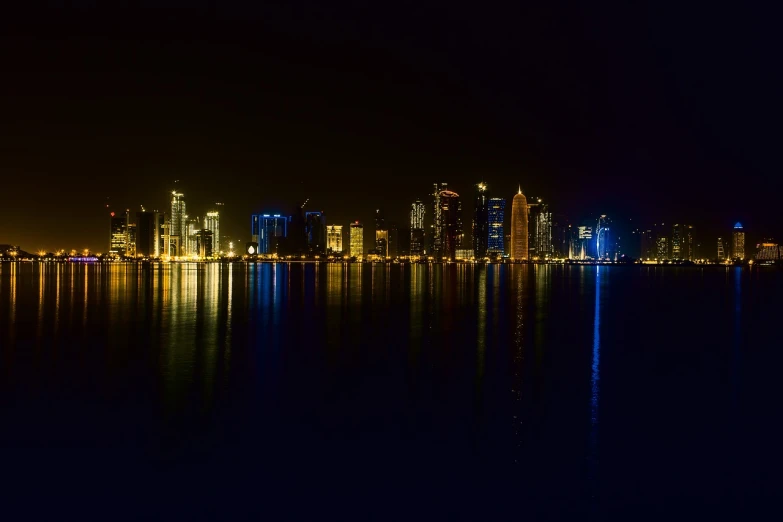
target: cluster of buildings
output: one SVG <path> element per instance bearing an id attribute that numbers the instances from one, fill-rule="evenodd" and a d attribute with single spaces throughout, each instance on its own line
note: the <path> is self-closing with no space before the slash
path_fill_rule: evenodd
<path id="1" fill-rule="evenodd" d="M 202 217 L 190 216 L 187 212 L 184 194 L 173 190 L 171 194 L 170 212 L 161 212 L 157 210 L 147 211 L 143 206 L 134 214 L 128 210 L 110 213 L 110 233 L 108 253 L 110 257 L 133 258 L 182 259 L 207 259 L 219 257 L 225 246 L 231 247 L 220 234 L 220 208 L 223 203 L 218 203 Z"/>

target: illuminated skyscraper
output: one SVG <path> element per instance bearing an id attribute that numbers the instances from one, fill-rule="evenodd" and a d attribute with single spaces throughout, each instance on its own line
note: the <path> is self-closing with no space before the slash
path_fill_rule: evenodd
<path id="1" fill-rule="evenodd" d="M 528 232 L 529 236 L 528 251 L 529 258 L 538 258 L 545 259 L 552 256 L 552 218 L 547 205 L 539 198 L 530 198 L 528 201 Z"/>
<path id="2" fill-rule="evenodd" d="M 111 211 L 110 218 L 110 241 L 109 254 L 120 256 L 125 256 L 128 242 L 128 233 L 129 217 L 128 212 L 124 212 L 118 215 Z"/>
<path id="3" fill-rule="evenodd" d="M 504 255 L 504 237 L 505 199 L 501 198 L 491 198 L 488 203 L 488 234 L 487 251 L 491 254 Z"/>
<path id="4" fill-rule="evenodd" d="M 597 259 L 605 260 L 612 258 L 613 247 L 610 238 L 610 229 L 609 225 L 610 221 L 606 215 L 601 215 L 598 220 L 596 227 L 596 251 Z"/>
<path id="5" fill-rule="evenodd" d="M 723 240 L 722 239 L 721 237 L 718 237 L 717 242 L 717 250 L 718 260 L 723 262 L 726 258 Z"/>
<path id="6" fill-rule="evenodd" d="M 579 226 L 577 229 L 577 246 L 575 254 L 576 259 L 584 260 L 593 257 L 594 252 L 593 249 L 594 242 L 593 241 L 593 231 L 591 226 Z"/>
<path id="7" fill-rule="evenodd" d="M 462 209 L 459 195 L 455 192 L 447 190 L 443 190 L 438 194 L 440 221 L 441 226 L 440 231 L 441 247 L 440 254 L 443 259 L 454 260 L 457 249 L 462 247 L 463 234 L 462 219 Z"/>
<path id="8" fill-rule="evenodd" d="M 273 254 L 278 253 L 278 247 L 279 241 L 283 240 L 287 237 L 288 223 L 288 219 L 280 214 L 256 214 L 251 216 L 251 241 L 258 244 L 258 254 Z"/>
<path id="9" fill-rule="evenodd" d="M 320 211 L 311 211 L 305 213 L 307 244 L 309 253 L 317 255 L 326 253 L 326 225 L 324 213 Z"/>
<path id="10" fill-rule="evenodd" d="M 186 255 L 185 252 L 187 233 L 186 208 L 184 194 L 173 191 L 172 194 L 168 245 L 169 255 L 175 256 Z"/>
<path id="11" fill-rule="evenodd" d="M 745 260 L 745 233 L 741 224 L 738 221 L 734 226 L 732 240 L 732 255 L 734 259 Z"/>
<path id="12" fill-rule="evenodd" d="M 528 249 L 528 210 L 527 201 L 520 188 L 518 192 L 514 197 L 512 201 L 511 234 L 510 256 L 512 260 L 529 260 Z"/>
<path id="13" fill-rule="evenodd" d="M 342 254 L 343 250 L 342 242 L 342 233 L 343 225 L 331 225 L 327 227 L 327 251 L 336 254 Z"/>
<path id="14" fill-rule="evenodd" d="M 473 255 L 477 260 L 486 257 L 488 248 L 488 233 L 489 223 L 488 210 L 489 202 L 487 185 L 483 182 L 476 185 L 475 192 L 474 210 L 472 231 L 473 243 Z"/>
<path id="15" fill-rule="evenodd" d="M 412 204 L 410 215 L 411 236 L 410 241 L 410 254 L 416 256 L 424 254 L 424 238 L 425 240 L 424 226 L 425 204 L 418 200 Z"/>
<path id="16" fill-rule="evenodd" d="M 668 237 L 661 235 L 656 238 L 656 259 L 660 261 L 667 260 L 669 259 L 668 250 Z"/>
<path id="17" fill-rule="evenodd" d="M 376 212 L 375 238 L 376 248 L 376 254 L 385 259 L 389 255 L 388 248 L 389 239 L 388 230 L 386 227 L 384 214 L 381 209 L 377 209 Z"/>
<path id="18" fill-rule="evenodd" d="M 441 236 L 443 228 L 441 209 L 440 195 L 442 191 L 447 191 L 447 183 L 443 182 L 444 183 L 434 183 L 434 192 L 433 190 L 434 205 L 433 222 L 431 238 L 431 253 L 437 257 L 442 256 L 442 238 Z"/>
<path id="19" fill-rule="evenodd" d="M 657 258 L 657 249 L 653 232 L 651 229 L 641 230 L 640 237 L 640 258 L 649 260 Z"/>
<path id="20" fill-rule="evenodd" d="M 363 239 L 363 225 L 356 220 L 355 222 L 350 224 L 350 256 L 359 259 L 363 257 L 364 250 Z"/>
<path id="21" fill-rule="evenodd" d="M 204 220 L 204 229 L 212 232 L 212 247 L 215 252 L 219 252 L 221 244 L 220 241 L 220 233 L 219 214 L 218 210 L 208 211 Z"/>
<path id="22" fill-rule="evenodd" d="M 159 239 L 162 223 L 162 216 L 158 211 L 147 212 L 143 210 L 136 213 L 137 230 L 136 251 L 138 255 L 151 258 L 160 256 L 159 247 Z"/>
<path id="23" fill-rule="evenodd" d="M 196 244 L 195 255 L 203 259 L 213 257 L 213 233 L 209 230 L 198 230 L 195 235 L 196 239 L 195 244 Z"/>

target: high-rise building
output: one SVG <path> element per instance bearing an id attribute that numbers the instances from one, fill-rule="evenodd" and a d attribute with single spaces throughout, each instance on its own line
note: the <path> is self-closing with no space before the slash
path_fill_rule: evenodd
<path id="1" fill-rule="evenodd" d="M 350 224 L 350 256 L 359 259 L 363 257 L 364 250 L 363 241 L 363 225 L 358 221 Z"/>
<path id="2" fill-rule="evenodd" d="M 137 230 L 136 249 L 137 254 L 148 258 L 159 257 L 160 254 L 159 243 L 160 232 L 162 224 L 162 216 L 158 211 L 147 212 L 143 210 L 136 213 Z"/>
<path id="3" fill-rule="evenodd" d="M 443 182 L 444 183 L 434 183 L 434 192 L 433 190 L 434 205 L 433 222 L 431 238 L 431 247 L 430 247 L 432 254 L 439 258 L 442 254 L 442 245 L 443 241 L 441 236 L 443 228 L 440 197 L 441 192 L 447 191 L 447 183 Z"/>
<path id="4" fill-rule="evenodd" d="M 375 228 L 375 246 L 376 254 L 382 258 L 388 257 L 389 253 L 388 251 L 389 241 L 388 229 L 386 228 L 384 212 L 380 209 L 376 209 Z"/>
<path id="5" fill-rule="evenodd" d="M 213 236 L 212 239 L 213 249 L 216 253 L 220 251 L 221 241 L 220 231 L 219 214 L 218 210 L 208 211 L 204 220 L 204 229 L 212 231 Z"/>
<path id="6" fill-rule="evenodd" d="M 137 247 L 136 248 L 137 238 L 137 227 L 136 223 L 128 223 L 127 228 L 127 235 L 126 256 L 132 257 L 136 257 L 136 253 Z M 128 214 L 130 216 L 129 211 Z"/>
<path id="7" fill-rule="evenodd" d="M 310 254 L 321 255 L 326 253 L 326 224 L 323 212 L 319 211 L 310 211 L 305 213 L 307 245 Z"/>
<path id="8" fill-rule="evenodd" d="M 671 259 L 676 260 L 683 259 L 682 244 L 683 226 L 679 224 L 674 224 L 672 229 L 671 252 Z"/>
<path id="9" fill-rule="evenodd" d="M 287 237 L 288 223 L 288 219 L 280 214 L 255 214 L 251 216 L 251 241 L 258 244 L 258 254 L 273 254 L 278 253 L 279 242 Z"/>
<path id="10" fill-rule="evenodd" d="M 329 225 L 327 228 L 327 251 L 334 254 L 342 254 L 343 250 L 342 225 Z"/>
<path id="11" fill-rule="evenodd" d="M 502 256 L 505 252 L 504 247 L 504 230 L 505 208 L 505 198 L 491 198 L 488 203 L 488 234 L 487 249 L 488 253 Z"/>
<path id="12" fill-rule="evenodd" d="M 660 261 L 667 260 L 669 259 L 669 253 L 668 237 L 663 235 L 659 235 L 656 239 L 656 259 Z"/>
<path id="13" fill-rule="evenodd" d="M 197 217 L 190 217 L 185 214 L 186 229 L 186 233 L 183 237 L 184 248 L 182 250 L 181 255 L 190 256 L 199 256 L 199 251 L 197 235 L 201 228 L 201 220 Z"/>
<path id="14" fill-rule="evenodd" d="M 175 256 L 186 255 L 187 229 L 186 205 L 183 193 L 173 191 L 172 193 L 168 243 L 169 247 L 169 255 Z"/>
<path id="15" fill-rule="evenodd" d="M 596 225 L 596 252 L 597 258 L 602 260 L 611 259 L 614 249 L 612 246 L 610 235 L 609 218 L 605 215 L 601 215 Z"/>
<path id="16" fill-rule="evenodd" d="M 487 185 L 482 182 L 475 186 L 474 210 L 472 231 L 473 245 L 473 254 L 476 259 L 482 259 L 487 256 L 488 246 L 489 220 L 489 202 Z"/>
<path id="17" fill-rule="evenodd" d="M 412 204 L 410 216 L 411 235 L 410 242 L 410 254 L 416 256 L 423 255 L 425 251 L 424 246 L 425 233 L 424 232 L 424 227 L 425 205 L 419 199 Z"/>
<path id="18" fill-rule="evenodd" d="M 391 259 L 397 259 L 399 252 L 399 235 L 397 226 L 394 222 L 388 225 L 388 235 L 387 252 L 387 256 Z"/>
<path id="19" fill-rule="evenodd" d="M 732 238 L 732 256 L 734 259 L 745 260 L 745 233 L 741 223 L 737 222 L 734 226 Z"/>
<path id="20" fill-rule="evenodd" d="M 657 247 L 655 241 L 655 237 L 651 229 L 647 229 L 640 232 L 640 258 L 649 260 L 656 259 L 657 255 Z"/>
<path id="21" fill-rule="evenodd" d="M 694 261 L 697 257 L 695 252 L 694 241 L 694 234 L 692 225 L 688 225 L 683 228 L 682 245 L 682 249 L 683 259 L 690 261 Z"/>
<path id="22" fill-rule="evenodd" d="M 528 214 L 527 201 L 520 188 L 518 192 L 514 197 L 512 201 L 511 232 L 511 249 L 510 256 L 512 260 L 529 260 L 528 243 Z"/>
<path id="23" fill-rule="evenodd" d="M 552 256 L 552 217 L 547 204 L 543 202 L 541 198 L 531 198 L 527 199 L 528 207 L 528 254 L 529 258 L 536 258 L 545 259 Z"/>
<path id="24" fill-rule="evenodd" d="M 438 195 L 440 220 L 441 226 L 440 232 L 441 246 L 440 255 L 445 259 L 455 260 L 456 250 L 462 246 L 463 235 L 462 216 L 461 217 L 462 209 L 459 195 L 455 192 L 447 190 L 442 190 Z"/>
<path id="25" fill-rule="evenodd" d="M 127 211 L 120 214 L 115 214 L 115 212 L 111 212 L 110 217 L 110 240 L 109 253 L 112 255 L 125 256 L 128 242 L 128 234 L 129 216 Z"/>
<path id="26" fill-rule="evenodd" d="M 593 230 L 591 226 L 583 225 L 577 227 L 577 239 L 575 257 L 577 259 L 583 260 L 592 258 L 594 254 L 593 249 L 594 242 L 593 241 Z"/>
<path id="27" fill-rule="evenodd" d="M 213 257 L 213 232 L 209 230 L 200 230 L 195 233 L 196 239 L 196 255 L 202 259 Z"/>
<path id="28" fill-rule="evenodd" d="M 721 261 L 725 260 L 726 258 L 725 250 L 723 241 L 722 237 L 718 237 L 717 242 L 717 252 L 718 260 Z"/>

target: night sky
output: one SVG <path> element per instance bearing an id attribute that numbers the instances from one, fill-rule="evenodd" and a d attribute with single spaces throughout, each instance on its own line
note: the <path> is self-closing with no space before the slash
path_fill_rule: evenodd
<path id="1" fill-rule="evenodd" d="M 0 104 L 0 243 L 20 244 L 26 250 L 88 247 L 98 252 L 108 249 L 107 196 L 113 209 L 166 209 L 172 188 L 185 192 L 190 215 L 202 215 L 214 201 L 224 202 L 221 232 L 242 241 L 249 240 L 249 215 L 256 210 L 288 212 L 309 197 L 308 209 L 325 210 L 329 224 L 361 219 L 372 229 L 372 213 L 380 206 L 405 229 L 410 202 L 420 197 L 429 204 L 432 182 L 445 181 L 463 196 L 466 225 L 472 212 L 472 184 L 485 179 L 495 196 L 512 197 L 519 182 L 526 194 L 546 198 L 554 211 L 577 221 L 603 213 L 633 222 L 688 222 L 697 226 L 697 240 L 708 243 L 741 220 L 753 240 L 764 234 L 782 240 L 780 133 L 782 90 L 777 13 L 736 3 L 650 3 L 616 4 L 534 2 L 532 6 L 491 6 L 485 3 L 357 2 L 200 3 L 163 1 L 113 2 L 111 9 L 93 7 L 97 2 L 54 2 L 47 8 L 6 13 L 0 27 Z"/>

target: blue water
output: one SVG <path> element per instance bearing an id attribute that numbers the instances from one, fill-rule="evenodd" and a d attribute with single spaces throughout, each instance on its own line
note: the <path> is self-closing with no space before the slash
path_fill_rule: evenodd
<path id="1" fill-rule="evenodd" d="M 0 396 L 3 512 L 13 520 L 285 519 L 644 520 L 727 517 L 769 518 L 780 491 L 780 388 L 783 273 L 767 269 L 672 267 L 261 264 L 136 266 L 5 263 L 0 264 Z"/>

